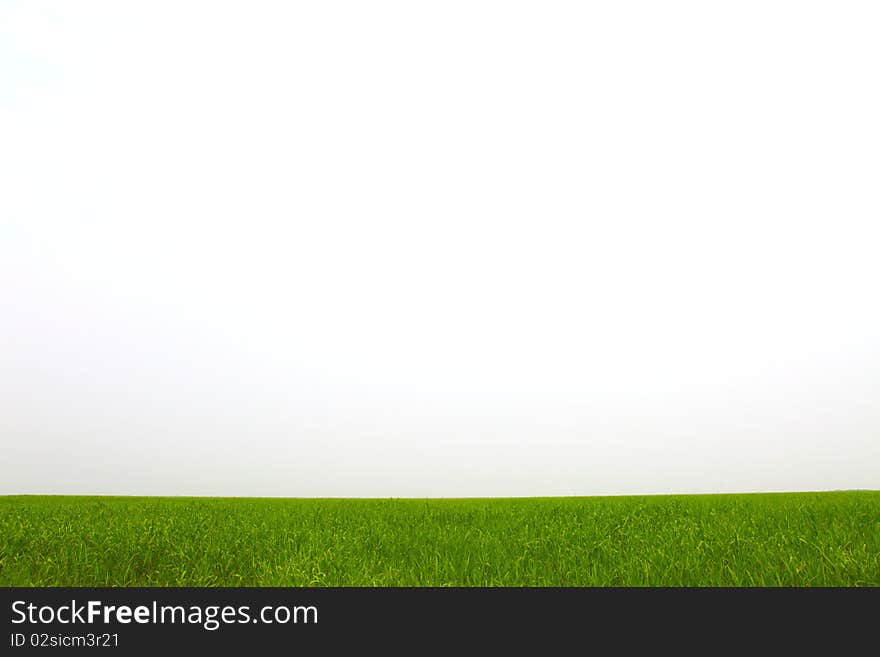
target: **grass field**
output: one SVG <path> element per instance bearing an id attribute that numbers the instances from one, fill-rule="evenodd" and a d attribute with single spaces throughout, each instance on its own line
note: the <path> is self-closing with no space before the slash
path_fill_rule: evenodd
<path id="1" fill-rule="evenodd" d="M 628 497 L 393 500 L 323 499 L 60 497 L 21 496 L 0 497 L 0 585 L 9 586 L 581 586 L 651 585 L 656 586 L 829 586 L 880 585 L 880 492 L 855 491 L 823 493 Z"/>

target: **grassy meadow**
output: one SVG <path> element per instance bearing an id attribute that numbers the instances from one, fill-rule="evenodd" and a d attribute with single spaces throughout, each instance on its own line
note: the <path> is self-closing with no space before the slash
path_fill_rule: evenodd
<path id="1" fill-rule="evenodd" d="M 880 492 L 853 492 L 678 496 L 469 499 L 323 499 L 18 496 L 0 497 L 0 586 L 754 586 L 880 586 Z"/>

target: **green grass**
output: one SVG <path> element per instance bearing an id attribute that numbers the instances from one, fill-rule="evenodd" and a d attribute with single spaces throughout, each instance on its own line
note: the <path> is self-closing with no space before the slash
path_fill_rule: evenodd
<path id="1" fill-rule="evenodd" d="M 880 492 L 855 492 L 684 496 L 416 500 L 76 497 L 0 496 L 0 586 L 467 586 L 880 586 Z"/>

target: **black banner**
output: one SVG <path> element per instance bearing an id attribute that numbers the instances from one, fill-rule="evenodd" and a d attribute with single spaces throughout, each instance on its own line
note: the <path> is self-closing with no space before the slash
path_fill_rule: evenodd
<path id="1" fill-rule="evenodd" d="M 399 654 L 418 654 L 439 649 L 461 652 L 512 650 L 542 654 L 612 648 L 618 653 L 704 647 L 707 653 L 720 648 L 791 650 L 798 646 L 839 651 L 874 640 L 880 589 L 451 588 L 2 588 L 3 654 L 52 651 L 100 654 L 156 654 L 160 652 L 202 654 L 214 650 L 250 653 L 261 650 L 331 654 L 354 649 Z"/>

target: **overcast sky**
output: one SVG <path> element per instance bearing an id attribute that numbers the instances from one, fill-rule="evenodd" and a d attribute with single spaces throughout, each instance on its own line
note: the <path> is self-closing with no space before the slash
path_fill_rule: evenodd
<path id="1" fill-rule="evenodd" d="M 60 493 L 351 496 L 565 495 L 880 488 L 880 9 L 875 2 L 422 1 L 315 2 L 26 2 L 0 5 L 0 493 Z"/>

